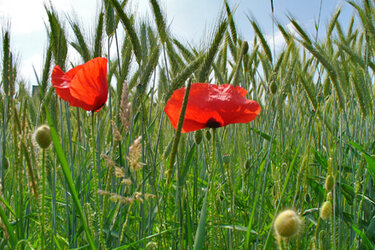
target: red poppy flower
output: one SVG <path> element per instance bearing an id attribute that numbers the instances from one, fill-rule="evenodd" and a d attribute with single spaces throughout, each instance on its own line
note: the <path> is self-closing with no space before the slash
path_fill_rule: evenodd
<path id="1" fill-rule="evenodd" d="M 106 103 L 108 94 L 107 73 L 107 59 L 105 58 L 98 57 L 74 68 L 65 73 L 61 69 L 59 65 L 55 66 L 52 73 L 52 77 L 51 81 L 53 86 L 56 90 L 57 95 L 62 99 L 69 102 L 70 106 L 80 107 L 85 110 L 90 111 L 99 111 L 104 104 Z"/>
<path id="2" fill-rule="evenodd" d="M 248 123 L 256 118 L 260 111 L 260 105 L 256 102 L 245 98 L 247 91 L 239 86 L 235 87 L 229 84 L 217 85 L 205 83 L 193 83 L 191 87 L 183 125 L 181 133 L 185 133 L 205 128 L 215 128 L 225 126 L 234 123 Z M 185 92 L 185 87 L 174 91 L 172 97 L 168 100 L 164 110 L 168 116 L 172 125 L 176 130 Z"/>

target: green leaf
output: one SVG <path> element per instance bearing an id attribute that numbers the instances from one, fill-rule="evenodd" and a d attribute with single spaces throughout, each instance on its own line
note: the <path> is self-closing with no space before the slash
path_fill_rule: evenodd
<path id="1" fill-rule="evenodd" d="M 206 233 L 205 229 L 206 225 L 207 209 L 207 188 L 205 195 L 202 208 L 200 213 L 200 217 L 197 229 L 195 236 L 194 245 L 194 250 L 202 249 L 203 247 Z"/>
<path id="2" fill-rule="evenodd" d="M 375 161 L 371 156 L 371 155 L 366 152 L 363 148 L 363 147 L 358 144 L 357 143 L 353 141 L 348 141 L 350 142 L 346 142 L 362 153 L 365 158 L 365 159 L 367 163 L 367 168 L 373 179 L 375 180 Z"/>
<path id="3" fill-rule="evenodd" d="M 357 235 L 359 235 L 362 240 L 362 242 L 366 247 L 366 249 L 375 249 L 375 247 L 368 238 L 365 233 L 364 233 L 354 224 L 352 224 L 352 227 L 354 231 L 355 231 Z"/>
<path id="4" fill-rule="evenodd" d="M 182 186 L 183 186 L 188 172 L 192 162 L 193 157 L 195 152 L 195 148 L 196 144 L 193 144 L 193 145 L 189 151 L 189 153 L 187 155 L 185 162 L 184 167 L 181 174 L 180 178 L 180 182 L 179 185 Z"/>

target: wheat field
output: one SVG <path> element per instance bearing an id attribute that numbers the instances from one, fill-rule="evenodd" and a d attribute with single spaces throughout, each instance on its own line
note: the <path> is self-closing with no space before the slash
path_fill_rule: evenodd
<path id="1" fill-rule="evenodd" d="M 150 0 L 154 18 L 149 22 L 135 22 L 135 14 L 124 11 L 127 1 L 103 0 L 95 31 L 84 30 L 75 20 L 69 20 L 52 7 L 46 7 L 48 43 L 45 53 L 43 70 L 34 74 L 38 85 L 31 94 L 25 83 L 17 77 L 19 73 L 11 42 L 12 32 L 4 27 L 2 32 L 0 113 L 1 117 L 0 144 L 0 249 L 344 249 L 375 249 L 375 137 L 374 104 L 375 3 L 369 0 L 348 2 L 355 13 L 347 28 L 339 23 L 340 8 L 332 15 L 323 38 L 317 39 L 306 32 L 301 24 L 291 17 L 294 33 L 275 21 L 274 27 L 281 32 L 286 46 L 277 52 L 269 45 L 256 19 L 248 21 L 255 35 L 253 40 L 247 42 L 238 34 L 231 7 L 224 1 L 224 13 L 212 31 L 212 39 L 204 46 L 188 46 L 174 37 L 166 26 L 165 15 L 157 0 Z M 181 134 L 181 126 L 175 131 L 163 109 L 175 90 L 199 82 L 220 85 L 226 83 L 241 87 L 248 92 L 246 97 L 259 103 L 261 111 L 253 121 L 216 128 L 208 128 Z M 80 65 L 97 57 L 107 57 L 108 100 L 98 112 L 88 112 L 59 98 L 51 82 L 52 69 L 58 64 L 64 72 L 78 66 L 67 58 L 72 51 L 79 55 Z M 37 140 L 37 128 L 44 124 L 48 137 L 45 145 Z"/>

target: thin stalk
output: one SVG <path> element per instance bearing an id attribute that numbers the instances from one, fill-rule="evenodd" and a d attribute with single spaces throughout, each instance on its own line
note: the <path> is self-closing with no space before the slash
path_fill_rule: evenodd
<path id="1" fill-rule="evenodd" d="M 215 199 L 216 189 L 214 189 L 214 185 L 216 169 L 216 161 L 215 157 L 216 151 L 216 129 L 211 129 L 213 135 L 212 136 L 212 149 L 210 162 L 208 170 L 208 180 L 209 178 L 208 186 L 209 190 L 208 191 L 210 198 L 210 202 L 209 203 L 211 207 L 210 211 L 210 215 L 209 217 L 211 221 L 210 225 L 210 229 L 214 229 L 214 218 L 218 218 L 217 210 L 215 210 Z M 213 239 L 216 234 L 216 230 L 210 230 L 211 234 L 209 239 Z M 208 247 L 214 248 L 214 240 L 213 240 L 211 246 Z"/>
<path id="2" fill-rule="evenodd" d="M 69 194 L 68 189 L 69 189 L 67 181 L 65 180 L 64 184 L 65 188 L 65 203 L 66 201 L 65 209 L 66 215 L 65 213 L 66 219 L 66 232 L 68 232 L 69 236 L 69 242 L 71 242 L 73 241 L 73 237 L 70 230 L 70 212 L 69 205 L 70 203 L 69 198 Z M 60 123 L 60 127 L 61 143 L 62 148 L 64 151 L 64 141 L 63 137 L 64 133 L 63 124 L 63 111 L 62 113 L 63 108 L 62 107 L 62 102 L 60 98 L 59 101 L 59 107 Z M 68 106 L 64 107 L 67 108 L 67 107 Z"/>
<path id="3" fill-rule="evenodd" d="M 189 96 L 190 89 L 192 82 L 190 79 L 189 81 L 186 88 L 184 97 L 182 105 L 178 123 L 173 143 L 172 150 L 169 167 L 168 171 L 167 182 L 167 186 L 169 186 L 171 180 L 173 167 L 175 160 L 179 141 L 184 120 L 186 110 Z"/>
<path id="4" fill-rule="evenodd" d="M 67 126 L 69 144 L 70 164 L 70 172 L 71 170 L 73 180 L 75 180 L 75 177 L 73 165 L 73 149 L 72 142 L 71 123 L 70 115 L 68 105 L 65 101 L 66 122 Z M 75 238 L 76 232 L 76 220 L 75 207 L 73 203 L 72 205 L 72 218 L 71 233 L 73 237 L 74 238 Z M 76 241 L 73 241 L 72 248 L 76 247 L 77 243 Z"/>
<path id="5" fill-rule="evenodd" d="M 91 127 L 91 148 L 93 159 L 93 172 L 94 190 L 96 209 L 97 213 L 96 214 L 96 219 L 99 223 L 99 239 L 97 239 L 96 238 L 97 243 L 98 241 L 99 240 L 99 245 L 102 245 L 102 247 L 105 247 L 103 236 L 103 225 L 101 219 L 101 209 L 99 201 L 99 195 L 98 191 L 99 179 L 97 166 L 96 157 L 95 133 L 95 114 L 96 113 L 92 112 Z"/>
<path id="6" fill-rule="evenodd" d="M 56 191 L 56 182 L 57 178 L 56 169 L 56 155 L 55 157 L 52 176 L 52 217 L 53 233 L 53 237 L 51 238 L 55 238 L 57 235 L 57 223 L 56 225 L 57 210 Z M 55 241 L 53 241 L 54 249 L 56 249 L 56 245 Z"/>
<path id="7" fill-rule="evenodd" d="M 41 208 L 41 249 L 45 249 L 45 232 L 44 228 L 45 222 L 45 182 L 46 178 L 45 173 L 45 149 L 42 149 L 42 178 L 41 183 L 42 187 Z"/>
<path id="8" fill-rule="evenodd" d="M 230 198 L 230 214 L 232 225 L 232 233 L 233 245 L 233 249 L 237 249 L 236 245 L 235 230 L 235 220 L 234 216 L 235 212 L 234 210 L 235 208 L 234 203 L 235 195 L 234 191 L 232 187 L 232 174 L 231 167 L 229 167 L 229 164 L 225 164 L 227 172 L 227 177 L 229 190 Z"/>
<path id="9" fill-rule="evenodd" d="M 0 178 L 2 181 L 2 183 L 1 183 L 4 189 L 3 173 L 5 162 L 6 143 L 6 134 L 7 122 L 8 104 L 8 95 L 5 96 L 4 105 L 3 115 L 2 134 L 2 141 L 0 153 L 1 161 L 0 174 Z"/>

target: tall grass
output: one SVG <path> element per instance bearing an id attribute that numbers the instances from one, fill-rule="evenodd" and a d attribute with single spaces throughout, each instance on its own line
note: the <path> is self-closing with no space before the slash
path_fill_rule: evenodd
<path id="1" fill-rule="evenodd" d="M 238 32 L 230 4 L 224 3 L 226 17 L 219 20 L 207 47 L 188 46 L 174 37 L 167 27 L 165 15 L 157 0 L 149 0 L 154 16 L 154 23 L 136 22 L 133 14 L 126 11 L 126 1 L 103 0 L 103 9 L 98 15 L 95 31 L 91 35 L 72 19 L 66 18 L 51 7 L 46 7 L 48 43 L 43 71 L 35 73 L 40 92 L 31 96 L 25 89 L 25 85 L 17 76 L 18 68 L 14 61 L 11 32 L 7 30 L 2 33 L 1 96 L 0 163 L 0 249 L 7 249 L 96 249 L 219 249 L 313 249 L 371 249 L 375 248 L 374 185 L 375 176 L 374 69 L 374 21 L 375 6 L 372 1 L 350 2 L 355 14 L 347 30 L 340 23 L 340 9 L 333 15 L 324 38 L 312 38 L 299 22 L 290 17 L 296 37 L 281 24 L 276 25 L 285 40 L 285 47 L 273 53 L 256 20 L 248 20 L 254 31 L 254 41 L 244 41 Z M 164 114 L 163 108 L 175 89 L 201 81 L 219 84 L 228 82 L 249 90 L 247 97 L 261 103 L 262 111 L 253 122 L 184 134 L 174 130 Z M 110 96 L 106 105 L 93 116 L 58 99 L 50 83 L 51 68 L 57 64 L 67 70 L 96 56 L 109 57 L 108 79 Z M 287 208 L 295 210 L 304 222 L 297 235 L 288 239 L 277 238 L 273 225 L 277 213 Z M 45 150 L 39 149 L 32 138 L 33 131 L 42 123 L 49 123 L 54 145 Z M 332 210 L 327 219 L 320 217 L 321 206 L 327 201 L 331 202 Z M 80 61 L 69 62 L 68 56 L 74 49 Z M 333 178 L 332 190 L 325 185 L 326 177 Z"/>

